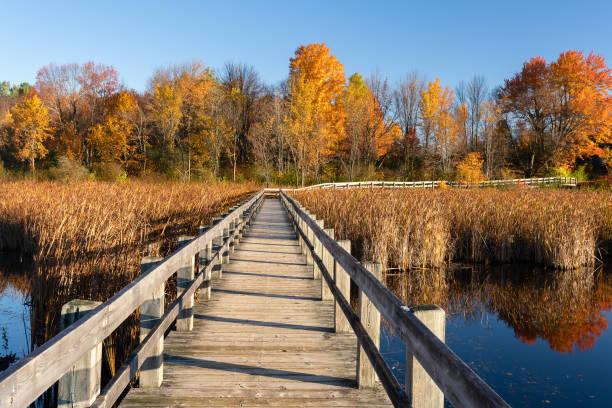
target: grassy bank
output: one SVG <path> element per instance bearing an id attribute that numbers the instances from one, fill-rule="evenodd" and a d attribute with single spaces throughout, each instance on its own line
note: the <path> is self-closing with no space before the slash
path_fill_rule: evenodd
<path id="1" fill-rule="evenodd" d="M 356 256 L 364 260 L 375 260 L 388 267 L 404 269 L 412 267 L 442 267 L 453 261 L 481 263 L 531 263 L 559 269 L 571 269 L 595 264 L 597 260 L 604 257 L 612 237 L 612 194 L 608 192 L 583 192 L 556 190 L 499 190 L 491 189 L 469 190 L 361 190 L 319 190 L 300 192 L 296 194 L 299 201 L 325 221 L 326 226 L 335 227 L 337 239 L 352 239 Z"/>

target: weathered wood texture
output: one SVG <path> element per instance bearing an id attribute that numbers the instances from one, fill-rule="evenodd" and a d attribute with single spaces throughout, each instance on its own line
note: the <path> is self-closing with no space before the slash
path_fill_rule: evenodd
<path id="1" fill-rule="evenodd" d="M 164 381 L 158 389 L 132 389 L 121 403 L 123 407 L 191 406 L 196 407 L 249 406 L 310 407 L 334 406 L 341 407 L 366 406 L 377 407 L 392 406 L 381 387 L 359 391 L 356 380 L 356 335 L 334 333 L 334 304 L 332 300 L 321 301 L 321 282 L 313 279 L 313 265 L 307 265 L 296 236 L 278 200 L 266 200 L 247 232 L 230 255 L 230 262 L 223 265 L 223 279 L 212 281 L 212 296 L 210 300 L 198 299 L 194 307 L 194 326 L 191 332 L 171 332 L 165 340 L 164 363 Z"/>

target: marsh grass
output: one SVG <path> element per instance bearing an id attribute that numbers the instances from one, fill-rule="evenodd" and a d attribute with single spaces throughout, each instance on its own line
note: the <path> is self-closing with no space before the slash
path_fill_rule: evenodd
<path id="1" fill-rule="evenodd" d="M 32 303 L 32 345 L 40 345 L 59 332 L 60 311 L 63 304 L 73 299 L 87 299 L 105 301 L 138 276 L 141 257 L 148 255 L 167 256 L 175 247 L 178 235 L 196 235 L 200 224 L 210 224 L 212 219 L 256 190 L 256 185 L 223 183 L 206 185 L 194 184 L 130 182 L 125 184 L 97 182 L 69 183 L 40 182 L 0 182 L 0 250 L 20 251 L 23 258 L 32 258 L 32 266 L 29 272 L 29 291 Z M 138 342 L 138 313 L 134 312 L 104 343 L 105 364 L 104 371 L 107 379 L 114 373 Z M 173 302 L 176 292 L 175 281 L 169 280 L 166 290 L 166 303 Z"/>
<path id="2" fill-rule="evenodd" d="M 557 269 L 574 269 L 583 266 L 591 266 L 606 256 L 612 237 L 612 194 L 608 192 L 585 192 L 554 190 L 519 189 L 504 191 L 493 189 L 469 190 L 382 190 L 362 189 L 358 190 L 315 190 L 296 193 L 297 199 L 319 217 L 324 219 L 326 226 L 333 227 L 338 238 L 352 240 L 356 256 L 363 260 L 375 260 L 390 268 L 407 269 L 417 267 L 441 268 L 453 261 L 480 263 L 529 263 Z"/>

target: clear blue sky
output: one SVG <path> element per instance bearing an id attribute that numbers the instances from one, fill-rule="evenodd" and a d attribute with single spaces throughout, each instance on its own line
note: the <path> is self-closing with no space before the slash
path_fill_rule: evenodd
<path id="1" fill-rule="evenodd" d="M 23 1 L 6 1 L 2 6 L 2 21 L 0 25 L 0 80 L 34 82 L 37 70 L 51 62 L 59 63 L 92 61 L 114 65 L 126 86 L 143 91 L 155 67 L 198 59 L 218 69 L 227 61 L 246 62 L 254 66 L 268 84 L 276 84 L 287 76 L 289 59 L 299 44 L 325 41 L 346 68 L 347 76 L 358 71 L 366 76 L 377 69 L 394 81 L 407 72 L 417 69 L 429 79 L 440 78 L 443 84 L 453 87 L 476 74 L 484 74 L 490 86 L 499 85 L 531 57 L 541 55 L 548 60 L 555 59 L 561 51 L 569 49 L 593 50 L 606 58 L 608 65 L 612 65 L 612 0 L 506 1 L 319 1 L 203 1 L 58 1 L 33 2 Z"/>

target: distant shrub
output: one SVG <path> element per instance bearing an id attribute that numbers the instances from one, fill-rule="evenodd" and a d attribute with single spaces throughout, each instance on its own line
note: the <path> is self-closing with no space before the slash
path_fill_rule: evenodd
<path id="1" fill-rule="evenodd" d="M 486 178 L 482 171 L 484 160 L 481 154 L 474 152 L 467 154 L 465 158 L 456 164 L 457 170 L 457 179 L 464 182 L 477 184 L 486 179 Z"/>
<path id="2" fill-rule="evenodd" d="M 551 170 L 550 175 L 554 177 L 575 177 L 579 181 L 584 181 L 589 179 L 589 176 L 586 170 L 586 165 L 581 165 L 583 166 L 578 166 L 574 169 L 567 168 L 563 167 L 556 167 Z"/>
<path id="3" fill-rule="evenodd" d="M 73 160 L 66 156 L 61 156 L 58 160 L 58 165 L 50 169 L 48 173 L 50 179 L 65 182 L 73 182 L 86 180 L 91 177 L 88 169 L 76 161 Z"/>
<path id="4" fill-rule="evenodd" d="M 122 181 L 122 177 L 123 178 L 127 179 L 127 175 L 120 165 L 116 163 L 105 163 L 94 168 L 95 176 L 97 180 L 104 181 Z"/>

